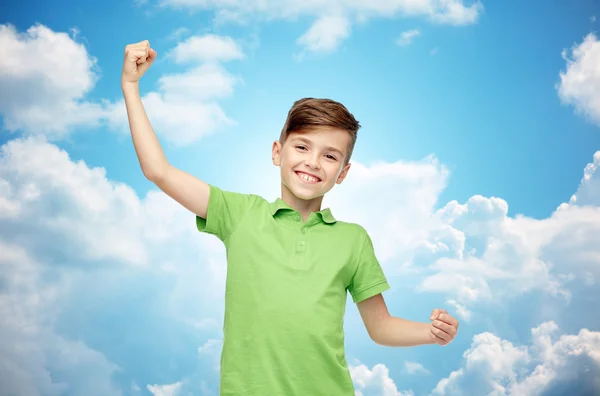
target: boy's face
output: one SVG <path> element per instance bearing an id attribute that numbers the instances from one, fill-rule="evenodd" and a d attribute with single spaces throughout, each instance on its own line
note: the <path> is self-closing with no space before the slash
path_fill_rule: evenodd
<path id="1" fill-rule="evenodd" d="M 349 132 L 341 129 L 320 127 L 309 129 L 300 133 L 294 132 L 289 135 L 283 147 L 278 140 L 273 143 L 273 164 L 281 167 L 281 177 L 283 185 L 296 197 L 303 200 L 309 200 L 320 197 L 332 189 L 335 184 L 340 184 L 346 176 L 351 164 L 344 165 L 350 138 Z"/>

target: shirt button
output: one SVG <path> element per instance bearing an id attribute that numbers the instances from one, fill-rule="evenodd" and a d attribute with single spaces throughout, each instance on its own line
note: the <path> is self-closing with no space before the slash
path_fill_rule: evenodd
<path id="1" fill-rule="evenodd" d="M 304 246 L 305 244 L 305 242 L 304 241 L 300 241 L 299 244 L 300 246 Z"/>
<path id="2" fill-rule="evenodd" d="M 301 232 L 303 234 L 307 233 L 306 232 L 306 229 L 302 229 Z"/>

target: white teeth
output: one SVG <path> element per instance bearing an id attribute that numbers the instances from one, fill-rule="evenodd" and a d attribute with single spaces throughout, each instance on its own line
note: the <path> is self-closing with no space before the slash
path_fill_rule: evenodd
<path id="1" fill-rule="evenodd" d="M 303 180 L 311 182 L 316 182 L 319 180 L 315 178 L 302 173 L 299 174 L 299 175 Z"/>

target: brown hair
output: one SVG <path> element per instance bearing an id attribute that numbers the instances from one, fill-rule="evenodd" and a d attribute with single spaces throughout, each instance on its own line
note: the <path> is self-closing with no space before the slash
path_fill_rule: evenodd
<path id="1" fill-rule="evenodd" d="M 348 164 L 357 138 L 357 133 L 360 127 L 359 123 L 343 104 L 329 99 L 303 98 L 295 102 L 289 111 L 279 139 L 280 143 L 284 144 L 287 138 L 290 133 L 317 127 L 331 127 L 346 130 L 350 135 L 350 142 L 348 146 L 344 165 Z"/>

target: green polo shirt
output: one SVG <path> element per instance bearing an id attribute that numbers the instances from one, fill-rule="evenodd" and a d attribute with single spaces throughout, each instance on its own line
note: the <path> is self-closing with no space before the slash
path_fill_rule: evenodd
<path id="1" fill-rule="evenodd" d="M 374 252 L 372 241 L 364 228 L 356 224 L 336 221 L 329 209 L 311 213 L 306 222 L 280 198 L 272 203 L 257 195 L 228 192 L 210 184 L 210 195 L 206 219 L 196 217 L 196 224 L 199 231 L 217 236 L 226 246 L 227 270 L 225 297 L 224 336 L 220 370 L 220 396 L 351 396 L 355 394 L 344 351 L 343 321 L 348 291 L 356 303 L 387 290 L 389 285 Z"/>

